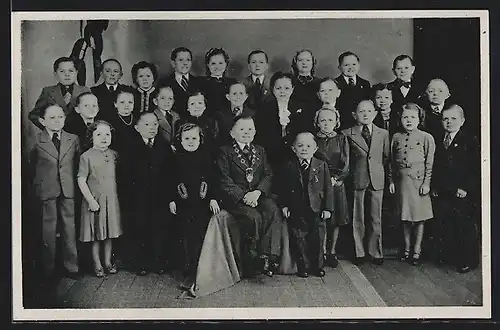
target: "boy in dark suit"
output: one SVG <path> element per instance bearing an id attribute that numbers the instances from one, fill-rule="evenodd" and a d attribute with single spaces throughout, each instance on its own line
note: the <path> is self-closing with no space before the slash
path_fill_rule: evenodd
<path id="1" fill-rule="evenodd" d="M 330 175 L 327 163 L 315 157 L 314 153 L 319 149 L 312 133 L 304 132 L 297 135 L 292 148 L 297 157 L 286 162 L 282 175 L 282 180 L 280 185 L 281 191 L 279 198 L 283 214 L 288 220 L 291 236 L 291 242 L 295 248 L 298 272 L 298 277 L 308 277 L 308 271 L 317 276 L 322 277 L 326 274 L 323 268 L 323 247 L 326 224 L 325 220 L 331 217 L 333 210 L 333 189 L 331 184 Z"/>
<path id="2" fill-rule="evenodd" d="M 134 188 L 130 199 L 135 203 L 132 207 L 134 216 L 133 233 L 136 239 L 136 260 L 137 274 L 143 276 L 152 270 L 162 275 L 167 268 L 166 247 L 167 235 L 170 222 L 168 203 L 172 199 L 173 187 L 171 174 L 173 170 L 172 165 L 173 156 L 170 144 L 158 134 L 158 119 L 154 113 L 142 112 L 135 127 L 139 135 L 132 147 L 134 157 L 129 158 L 130 179 Z"/>
<path id="3" fill-rule="evenodd" d="M 93 123 L 100 110 L 98 105 L 98 101 L 97 97 L 93 94 L 89 92 L 86 92 L 79 95 L 76 102 L 75 107 L 75 111 L 69 114 L 65 122 L 64 130 L 69 133 L 77 135 L 79 138 L 82 145 L 86 139 L 86 134 L 88 126 Z M 81 145 L 82 149 L 82 153 L 86 150 L 85 146 Z"/>
<path id="4" fill-rule="evenodd" d="M 232 145 L 222 146 L 217 161 L 221 198 L 224 208 L 233 215 L 237 223 L 241 234 L 242 244 L 241 248 L 243 256 L 240 260 L 244 269 L 243 273 L 253 272 L 252 262 L 259 262 L 260 271 L 269 276 L 273 275 L 269 258 L 278 258 L 280 254 L 279 239 L 280 241 L 279 229 L 282 220 L 279 210 L 271 196 L 271 182 L 273 175 L 264 148 L 253 143 L 255 132 L 254 120 L 250 117 L 237 116 L 234 120 L 234 124 L 231 130 L 231 136 L 234 140 Z M 274 262 L 278 260 L 270 260 Z"/>
<path id="5" fill-rule="evenodd" d="M 30 153 L 30 161 L 35 192 L 41 203 L 42 216 L 41 223 L 43 244 L 42 248 L 43 262 L 43 273 L 46 280 L 54 280 L 54 275 L 56 255 L 56 234 L 59 229 L 63 241 L 62 248 L 64 264 L 68 277 L 75 279 L 80 278 L 75 235 L 75 201 L 76 172 L 80 153 L 78 137 L 63 130 L 64 123 L 66 116 L 62 108 L 57 105 L 50 105 L 45 108 L 41 108 L 39 112 L 39 121 L 44 130 L 38 133 L 34 146 Z"/>
<path id="6" fill-rule="evenodd" d="M 66 116 L 73 112 L 76 100 L 79 95 L 85 92 L 91 92 L 86 86 L 80 86 L 76 84 L 77 75 L 77 71 L 75 63 L 73 59 L 66 57 L 60 57 L 53 63 L 54 74 L 58 80 L 58 84 L 51 86 L 44 87 L 33 109 L 29 114 L 30 121 L 36 126 L 42 130 L 45 130 L 44 126 L 40 123 L 41 113 L 50 105 L 57 105 L 62 108 Z"/>
<path id="7" fill-rule="evenodd" d="M 199 78 L 190 73 L 192 66 L 192 54 L 191 50 L 185 47 L 178 47 L 173 50 L 170 57 L 171 61 L 171 65 L 174 70 L 175 71 L 165 78 L 159 83 L 162 85 L 167 85 L 172 88 L 174 95 L 174 106 L 173 110 L 182 116 L 188 114 L 186 109 L 188 96 L 192 93 L 201 89 L 201 82 Z"/>
<path id="8" fill-rule="evenodd" d="M 353 224 L 353 232 L 356 256 L 354 262 L 359 265 L 365 261 L 365 249 L 364 244 L 366 227 L 371 228 L 369 235 L 368 252 L 374 264 L 379 265 L 383 264 L 382 241 L 382 222 L 381 218 L 383 197 L 385 182 L 385 165 L 389 158 L 389 132 L 374 125 L 373 120 L 376 115 L 374 104 L 370 99 L 359 102 L 354 116 L 358 124 L 341 132 L 347 136 L 350 146 L 350 174 L 354 191 Z M 370 225 L 365 226 L 365 214 L 369 215 Z"/>
<path id="9" fill-rule="evenodd" d="M 436 142 L 436 149 L 431 186 L 431 192 L 434 199 L 435 215 L 435 220 L 438 230 L 434 233 L 437 240 L 436 249 L 439 263 L 449 263 L 455 266 L 459 272 L 464 273 L 469 271 L 478 264 L 479 249 L 478 214 L 474 211 L 480 206 L 480 149 L 475 137 L 468 135 L 462 128 L 465 121 L 463 109 L 457 105 L 452 105 L 442 111 L 442 122 L 445 133 Z"/>
<path id="10" fill-rule="evenodd" d="M 338 59 L 338 66 L 342 74 L 334 79 L 341 91 L 336 107 L 339 111 L 341 116 L 341 125 L 340 129 L 349 128 L 355 124 L 352 114 L 356 109 L 358 103 L 362 100 L 370 98 L 370 83 L 358 75 L 360 67 L 360 59 L 355 53 L 348 51 L 341 54 Z"/>
<path id="11" fill-rule="evenodd" d="M 250 75 L 244 78 L 243 83 L 245 84 L 248 95 L 246 103 L 250 108 L 259 110 L 261 105 L 272 96 L 270 88 L 270 78 L 267 74 L 268 66 L 268 55 L 262 50 L 253 50 L 248 56 L 247 62 L 250 73 Z"/>
<path id="12" fill-rule="evenodd" d="M 393 108 L 398 115 L 401 114 L 403 105 L 410 102 L 418 103 L 419 98 L 422 96 L 425 87 L 423 86 L 413 79 L 415 68 L 413 64 L 413 59 L 409 56 L 404 54 L 396 57 L 393 62 L 393 72 L 396 77 L 396 79 L 389 83 L 389 87 L 392 91 L 393 103 Z"/>
<path id="13" fill-rule="evenodd" d="M 222 145 L 232 144 L 232 140 L 230 133 L 233 123 L 234 118 L 237 116 L 247 116 L 254 117 L 255 113 L 254 109 L 247 106 L 245 102 L 248 98 L 246 86 L 240 82 L 235 82 L 230 85 L 226 97 L 228 101 L 227 107 L 220 109 L 220 111 L 216 112 L 216 117 L 218 121 L 219 131 L 219 138 Z"/>
<path id="14" fill-rule="evenodd" d="M 104 82 L 91 88 L 92 93 L 98 98 L 99 110 L 98 119 L 102 119 L 108 121 L 110 117 L 114 116 L 116 111 L 114 104 L 118 92 L 128 87 L 130 87 L 119 83 L 119 81 L 123 75 L 123 72 L 121 64 L 118 60 L 112 58 L 104 61 L 102 65 L 102 70 L 101 74 Z"/>
<path id="15" fill-rule="evenodd" d="M 424 99 L 421 105 L 425 112 L 425 118 L 423 126 L 424 130 L 432 135 L 436 141 L 441 138 L 444 132 L 442 121 L 442 111 L 448 106 L 447 101 L 451 95 L 447 84 L 441 79 L 432 79 L 427 86 Z"/>
<path id="16" fill-rule="evenodd" d="M 176 124 L 180 117 L 178 113 L 172 110 L 175 103 L 174 98 L 175 98 L 172 87 L 168 85 L 160 85 L 153 93 L 153 101 L 156 107 L 153 112 L 157 116 L 159 124 L 159 132 L 166 140 L 172 144 L 176 134 L 175 127 L 177 126 Z"/>

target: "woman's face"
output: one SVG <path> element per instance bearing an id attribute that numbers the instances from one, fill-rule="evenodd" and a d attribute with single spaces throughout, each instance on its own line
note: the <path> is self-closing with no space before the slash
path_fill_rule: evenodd
<path id="1" fill-rule="evenodd" d="M 309 51 L 304 51 L 297 56 L 297 68 L 300 75 L 311 75 L 311 71 L 313 67 L 313 60 L 312 55 Z"/>
<path id="2" fill-rule="evenodd" d="M 222 54 L 218 54 L 211 57 L 208 63 L 208 67 L 210 72 L 210 75 L 216 77 L 222 77 L 227 67 L 227 63 L 223 55 Z"/>
<path id="3" fill-rule="evenodd" d="M 147 68 L 142 68 L 138 70 L 137 75 L 137 82 L 140 88 L 144 90 L 149 90 L 153 85 L 154 81 L 154 77 L 153 73 L 150 68 L 146 67 Z"/>
<path id="4" fill-rule="evenodd" d="M 285 77 L 283 78 L 277 79 L 274 85 L 273 92 L 273 93 L 278 101 L 284 101 L 288 102 L 288 101 L 290 97 L 293 92 L 293 87 L 292 82 L 289 78 Z"/>
<path id="5" fill-rule="evenodd" d="M 131 114 L 133 110 L 134 106 L 134 98 L 133 94 L 129 93 L 120 93 L 117 98 L 117 100 L 114 104 L 117 110 L 119 115 L 123 116 L 127 116 Z"/>
<path id="6" fill-rule="evenodd" d="M 187 109 L 191 116 L 198 117 L 200 117 L 204 112 L 206 108 L 205 101 L 205 99 L 203 95 L 196 95 L 189 97 L 187 107 Z"/>
<path id="7" fill-rule="evenodd" d="M 111 131 L 109 126 L 105 124 L 99 124 L 93 132 L 92 134 L 93 142 L 93 146 L 96 148 L 101 149 L 105 149 L 109 147 L 111 143 Z"/>

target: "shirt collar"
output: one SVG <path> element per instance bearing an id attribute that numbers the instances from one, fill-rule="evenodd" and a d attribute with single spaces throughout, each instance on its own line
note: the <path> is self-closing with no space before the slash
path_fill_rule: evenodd
<path id="1" fill-rule="evenodd" d="M 107 89 L 109 90 L 109 87 L 112 86 L 115 91 L 117 90 L 118 84 L 119 83 L 112 84 L 114 85 L 108 85 L 110 84 L 105 83 Z"/>
<path id="2" fill-rule="evenodd" d="M 349 80 L 351 77 L 354 81 L 354 83 L 355 85 L 357 81 L 356 76 L 350 77 L 349 77 L 345 75 L 343 75 L 343 77 L 346 83 L 349 84 Z"/>
<path id="3" fill-rule="evenodd" d="M 459 131 L 458 129 L 458 131 L 449 133 L 451 138 L 451 140 L 452 142 L 455 136 L 456 136 Z"/>
<path id="4" fill-rule="evenodd" d="M 257 76 L 252 74 L 251 76 L 254 83 L 255 83 L 257 78 L 259 78 L 261 84 L 263 83 L 264 79 L 264 74 L 262 75 Z"/>
<path id="5" fill-rule="evenodd" d="M 90 124 L 94 122 L 95 118 L 94 118 L 90 120 L 86 119 L 80 114 L 80 116 L 85 124 L 90 123 Z"/>
<path id="6" fill-rule="evenodd" d="M 71 94 L 73 93 L 73 88 L 74 84 L 73 84 L 66 86 L 60 83 L 59 84 L 61 91 L 61 92 L 63 96 L 68 92 Z"/>
<path id="7" fill-rule="evenodd" d="M 236 141 L 240 149 L 243 150 L 246 145 L 250 146 L 249 145 L 251 144 L 247 144 Z"/>
<path id="8" fill-rule="evenodd" d="M 373 123 L 368 124 L 366 125 L 368 128 L 371 135 L 373 131 Z M 361 129 L 362 129 L 364 125 L 362 124 L 359 125 Z"/>
<path id="9" fill-rule="evenodd" d="M 142 137 L 143 140 L 146 145 L 148 144 L 149 139 L 147 138 Z M 152 143 L 154 143 L 155 139 L 155 137 L 152 137 L 154 138 L 150 138 L 152 139 Z"/>
<path id="10" fill-rule="evenodd" d="M 183 76 L 185 77 L 188 82 L 189 82 L 189 75 L 188 73 L 184 74 L 178 73 L 180 72 L 175 72 L 175 78 L 178 83 L 180 83 Z"/>
<path id="11" fill-rule="evenodd" d="M 48 129 L 46 129 L 46 130 L 49 135 L 50 139 L 52 139 L 54 134 L 57 134 L 59 139 L 61 138 L 61 133 L 63 132 L 59 131 L 52 131 Z"/>
<path id="12" fill-rule="evenodd" d="M 443 104 L 435 105 L 431 105 L 433 111 L 436 111 L 434 110 L 437 106 L 440 114 L 441 113 L 444 107 L 444 102 Z"/>

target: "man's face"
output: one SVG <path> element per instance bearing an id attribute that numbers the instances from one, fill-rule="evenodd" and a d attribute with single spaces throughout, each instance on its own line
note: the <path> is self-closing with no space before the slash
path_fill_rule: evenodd
<path id="1" fill-rule="evenodd" d="M 104 64 L 102 71 L 102 75 L 104 80 L 106 84 L 111 85 L 115 85 L 123 75 L 120 65 L 117 62 L 113 61 L 109 61 Z"/>
<path id="2" fill-rule="evenodd" d="M 190 52 L 182 51 L 178 52 L 176 57 L 174 61 L 171 61 L 171 64 L 175 71 L 181 74 L 185 74 L 190 72 L 192 65 L 192 60 Z"/>

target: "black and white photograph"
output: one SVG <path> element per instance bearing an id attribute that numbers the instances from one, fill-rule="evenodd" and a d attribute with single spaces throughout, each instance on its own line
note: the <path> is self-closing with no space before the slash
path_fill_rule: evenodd
<path id="1" fill-rule="evenodd" d="M 335 319 L 390 318 L 491 318 L 490 219 L 489 46 L 488 11 L 414 11 L 52 12 L 12 12 L 12 176 L 13 180 L 12 247 L 13 320 Z"/>

